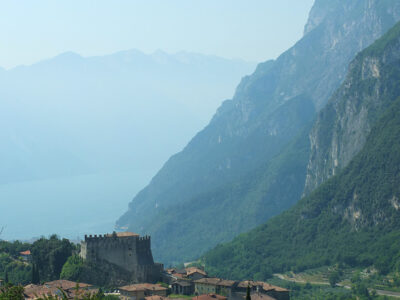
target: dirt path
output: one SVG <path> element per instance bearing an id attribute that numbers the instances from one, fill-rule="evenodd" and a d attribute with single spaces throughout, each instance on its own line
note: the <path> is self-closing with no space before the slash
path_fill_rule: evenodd
<path id="1" fill-rule="evenodd" d="M 381 290 L 376 290 L 377 294 L 383 296 L 389 296 L 391 297 L 400 298 L 400 293 L 398 292 L 387 291 Z"/>
<path id="2" fill-rule="evenodd" d="M 299 283 L 303 283 L 304 284 L 308 282 L 311 284 L 320 285 L 329 285 L 329 283 L 327 282 L 307 281 L 299 279 L 294 278 L 290 278 L 281 274 L 274 274 L 274 275 L 282 280 Z M 396 292 L 381 290 L 375 290 L 378 295 L 383 296 L 388 296 L 398 298 L 400 298 L 400 292 Z M 351 287 L 350 286 L 338 284 L 338 286 L 339 286 L 346 289 L 351 289 Z M 372 291 L 372 289 L 369 290 Z"/>
<path id="3" fill-rule="evenodd" d="M 307 282 L 311 284 L 320 285 L 329 285 L 329 283 L 327 282 L 308 281 L 303 280 L 294 278 L 290 278 L 285 276 L 282 274 L 272 274 L 275 276 L 281 279 L 282 280 L 293 282 L 299 283 L 303 283 L 306 284 Z"/>

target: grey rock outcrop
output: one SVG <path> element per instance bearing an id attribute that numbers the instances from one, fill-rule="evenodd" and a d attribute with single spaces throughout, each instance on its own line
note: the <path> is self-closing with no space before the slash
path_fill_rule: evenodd
<path id="1" fill-rule="evenodd" d="M 400 56 L 400 40 L 394 40 L 386 49 L 384 54 L 376 57 L 374 48 L 368 49 L 358 56 L 350 66 L 349 74 L 342 86 L 335 94 L 324 109 L 320 112 L 310 134 L 311 153 L 308 165 L 305 189 L 305 194 L 309 193 L 326 180 L 339 172 L 342 168 L 346 167 L 353 157 L 363 148 L 372 125 L 378 114 L 400 95 L 400 86 L 392 83 L 397 78 L 390 78 L 395 70 L 400 69 L 398 63 Z M 384 38 L 381 43 L 383 48 L 385 42 Z"/>

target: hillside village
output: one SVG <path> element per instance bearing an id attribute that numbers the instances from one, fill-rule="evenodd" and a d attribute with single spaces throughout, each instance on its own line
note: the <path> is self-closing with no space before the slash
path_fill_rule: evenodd
<path id="1" fill-rule="evenodd" d="M 226 280 L 218 278 L 209 278 L 204 271 L 197 269 L 189 268 L 181 270 L 170 269 L 163 273 L 165 279 L 171 279 L 171 285 L 165 282 L 151 283 L 139 283 L 118 287 L 112 290 L 108 290 L 104 295 L 111 295 L 124 300 L 164 300 L 171 299 L 178 300 L 182 299 L 203 300 L 227 300 L 229 299 L 242 300 L 246 298 L 247 288 L 250 287 L 251 300 L 289 300 L 290 298 L 288 290 L 264 282 L 254 281 L 238 281 Z M 31 284 L 24 286 L 24 290 L 23 294 L 25 299 L 39 299 L 46 296 L 61 297 L 63 291 L 68 299 L 80 299 L 80 297 L 99 294 L 100 288 L 90 284 L 75 282 L 67 280 L 55 280 L 57 281 L 47 282 L 40 285 Z M 192 272 L 199 274 L 204 274 L 203 278 L 195 280 L 189 278 L 186 274 L 190 274 Z M 183 276 L 179 276 L 175 277 L 176 273 Z"/>
<path id="2" fill-rule="evenodd" d="M 178 299 L 209 300 L 244 300 L 249 292 L 252 300 L 290 300 L 289 290 L 260 281 L 239 281 L 210 277 L 205 270 L 199 267 L 189 267 L 181 269 L 175 268 L 164 269 L 162 264 L 154 262 L 151 250 L 151 240 L 149 236 L 141 237 L 137 234 L 129 232 L 116 232 L 109 234 L 88 236 L 81 242 L 79 254 L 83 261 L 90 264 L 105 273 L 113 272 L 107 284 L 99 284 L 98 278 L 91 277 L 91 282 L 75 281 L 63 279 L 34 284 L 33 282 L 23 287 L 23 299 L 40 299 L 50 296 L 71 299 L 82 299 L 100 294 L 126 300 L 155 300 Z M 27 264 L 34 263 L 30 249 L 20 252 L 20 259 Z M 0 282 L 3 287 L 0 294 L 4 293 L 7 279 Z M 82 274 L 84 279 L 86 274 Z"/>

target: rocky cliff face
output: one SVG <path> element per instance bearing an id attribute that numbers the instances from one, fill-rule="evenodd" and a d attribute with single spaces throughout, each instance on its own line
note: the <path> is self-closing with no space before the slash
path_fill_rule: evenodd
<path id="1" fill-rule="evenodd" d="M 226 240 L 263 222 L 294 204 L 300 197 L 304 186 L 308 151 L 296 156 L 295 145 L 306 145 L 307 137 L 303 133 L 314 118 L 314 114 L 324 106 L 335 89 L 342 83 L 349 63 L 359 51 L 370 44 L 398 20 L 400 15 L 400 2 L 393 0 L 367 0 L 345 1 L 317 0 L 312 11 L 302 39 L 275 61 L 270 61 L 260 64 L 252 75 L 244 78 L 239 85 L 233 99 L 225 101 L 206 128 L 195 136 L 183 151 L 171 157 L 147 187 L 138 194 L 130 204 L 128 212 L 118 220 L 117 226 L 152 235 L 155 256 L 165 262 L 176 262 L 181 259 L 190 259 L 212 246 Z M 295 167 L 297 172 L 288 172 Z M 291 153 L 282 157 L 281 153 Z M 203 226 L 196 226 L 201 221 Z M 290 190 L 289 196 L 284 193 Z"/>
<path id="2" fill-rule="evenodd" d="M 351 66 L 346 80 L 327 106 L 321 113 L 313 131 L 317 138 L 319 150 L 326 143 L 332 168 L 337 174 L 322 184 L 290 209 L 253 230 L 239 236 L 230 242 L 216 247 L 205 255 L 203 260 L 212 276 L 243 278 L 255 277 L 263 280 L 274 273 L 292 270 L 297 271 L 324 266 L 342 264 L 354 267 L 372 267 L 384 274 L 398 269 L 400 248 L 400 202 L 400 26 L 400 22 L 387 34 L 356 57 Z M 348 165 L 339 171 L 334 166 L 340 166 L 344 161 Z"/>
<path id="3" fill-rule="evenodd" d="M 371 128 L 371 124 L 375 121 L 377 115 L 393 101 L 396 95 L 400 95 L 400 86 L 394 82 L 398 79 L 394 75 L 398 69 L 398 63 L 400 52 L 400 45 L 398 40 L 390 40 L 390 45 L 385 45 L 398 28 L 397 26 L 381 41 L 359 55 L 351 65 L 349 74 L 342 86 L 330 100 L 328 104 L 319 114 L 310 134 L 311 154 L 307 169 L 305 192 L 307 194 L 348 164 L 351 160 L 363 147 Z M 385 47 L 385 52 L 377 55 L 377 47 Z"/>

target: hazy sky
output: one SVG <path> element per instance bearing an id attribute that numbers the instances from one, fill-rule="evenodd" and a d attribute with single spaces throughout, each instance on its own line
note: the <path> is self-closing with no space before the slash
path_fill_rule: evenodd
<path id="1" fill-rule="evenodd" d="M 135 48 L 148 53 L 160 49 L 170 52 L 175 52 L 183 50 L 216 55 L 229 58 L 240 58 L 252 61 L 263 61 L 267 59 L 274 58 L 300 38 L 313 0 L 139 0 L 20 0 L 16 1 L 0 0 L 0 66 L 8 68 L 21 64 L 30 64 L 42 59 L 51 57 L 66 51 L 74 51 L 85 56 L 100 55 Z"/>

